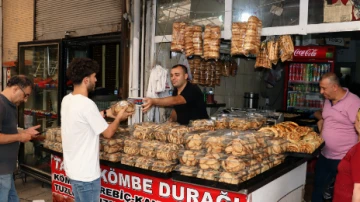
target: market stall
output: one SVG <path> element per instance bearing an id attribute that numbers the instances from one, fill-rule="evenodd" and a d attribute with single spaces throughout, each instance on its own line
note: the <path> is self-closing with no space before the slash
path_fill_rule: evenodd
<path id="1" fill-rule="evenodd" d="M 199 185 L 189 182 L 178 181 L 173 178 L 161 178 L 135 172 L 132 167 L 122 165 L 121 163 L 114 163 L 106 161 L 101 161 L 101 169 L 102 173 L 101 178 L 102 187 L 101 196 L 102 201 L 160 201 L 233 201 L 237 202 L 248 201 L 276 201 L 288 199 L 293 199 L 290 201 L 301 201 L 302 197 L 303 188 L 305 184 L 307 160 L 306 158 L 289 158 L 282 164 L 254 178 L 245 184 L 243 189 L 237 192 L 205 186 Z M 43 150 L 52 153 L 51 163 L 52 173 L 52 188 L 54 201 L 63 198 L 72 198 L 66 201 L 72 201 L 73 196 L 70 183 L 62 167 L 62 154 L 45 148 Z"/>
<path id="2" fill-rule="evenodd" d="M 116 135 L 110 139 L 100 138 L 101 179 L 102 185 L 101 196 L 103 201 L 128 201 L 132 199 L 136 201 L 277 201 L 288 199 L 294 201 L 301 201 L 306 175 L 307 160 L 317 154 L 324 142 L 311 128 L 300 126 L 292 122 L 279 123 L 273 126 L 262 126 L 265 122 L 262 116 L 251 113 L 247 113 L 245 118 L 239 114 L 235 117 L 222 114 L 214 120 L 201 120 L 193 121 L 190 126 L 180 126 L 175 123 L 167 123 L 159 124 L 148 122 L 141 123 L 128 128 L 119 128 Z M 63 168 L 62 157 L 61 132 L 59 128 L 53 128 L 47 130 L 45 143 L 41 150 L 51 154 L 52 186 L 54 201 L 65 199 L 72 202 L 71 186 Z"/>

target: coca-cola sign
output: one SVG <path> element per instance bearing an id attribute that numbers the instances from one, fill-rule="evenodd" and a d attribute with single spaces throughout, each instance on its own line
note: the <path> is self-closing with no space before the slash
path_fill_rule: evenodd
<path id="1" fill-rule="evenodd" d="M 314 59 L 332 59 L 334 56 L 335 47 L 325 46 L 296 46 L 294 50 L 294 58 L 302 58 L 307 59 L 305 58 Z"/>
<path id="2" fill-rule="evenodd" d="M 297 56 L 306 57 L 316 57 L 317 53 L 317 49 L 310 49 L 306 50 L 296 49 L 294 52 L 294 56 L 297 57 Z"/>

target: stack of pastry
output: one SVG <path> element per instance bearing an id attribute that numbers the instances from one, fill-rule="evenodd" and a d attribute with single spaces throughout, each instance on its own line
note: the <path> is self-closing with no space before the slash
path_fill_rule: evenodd
<path id="1" fill-rule="evenodd" d="M 246 33 L 244 41 L 244 46 L 243 48 L 246 55 L 250 53 L 251 54 L 255 54 L 259 53 L 260 43 L 260 39 L 262 23 L 261 22 L 256 16 L 252 16 L 248 19 Z"/>
<path id="2" fill-rule="evenodd" d="M 201 60 L 202 59 L 196 58 L 192 60 L 192 65 L 190 65 L 191 67 L 192 83 L 195 84 L 200 84 L 201 78 L 200 79 L 201 73 Z"/>
<path id="3" fill-rule="evenodd" d="M 223 76 L 227 77 L 231 75 L 231 63 L 230 58 L 226 57 L 225 58 L 223 61 L 222 76 Z"/>
<path id="4" fill-rule="evenodd" d="M 215 72 L 216 74 L 216 67 L 214 62 L 212 61 L 209 61 L 205 62 L 205 85 L 208 86 L 215 86 L 215 81 L 216 77 Z"/>
<path id="5" fill-rule="evenodd" d="M 195 120 L 191 121 L 190 126 L 191 126 L 190 130 L 194 131 L 198 130 L 202 130 L 213 131 L 215 128 L 215 124 L 213 120 L 207 119 L 197 119 L 199 120 Z"/>
<path id="6" fill-rule="evenodd" d="M 229 128 L 231 129 L 244 131 L 246 130 L 257 129 L 259 128 L 266 123 L 266 118 L 259 116 L 251 116 L 247 117 L 230 117 L 229 120 Z"/>
<path id="7" fill-rule="evenodd" d="M 218 59 L 220 55 L 219 50 L 220 52 L 220 45 L 221 31 L 220 26 L 215 26 L 207 25 L 206 27 L 205 25 L 204 38 L 204 55 L 203 55 L 206 60 L 209 59 Z"/>
<path id="8" fill-rule="evenodd" d="M 145 122 L 138 124 L 134 124 L 134 128 L 132 132 L 132 134 L 136 139 L 145 140 L 151 140 L 155 139 L 154 132 L 159 126 L 157 124 L 150 122 Z"/>
<path id="9" fill-rule="evenodd" d="M 175 22 L 174 24 L 173 22 L 172 38 L 171 47 L 171 51 L 178 52 L 183 52 L 185 48 L 185 33 L 186 23 L 182 22 Z"/>
<path id="10" fill-rule="evenodd" d="M 222 70 L 223 66 L 222 68 L 222 62 L 218 61 L 217 61 L 214 63 L 215 67 L 215 85 L 220 86 Z"/>
<path id="11" fill-rule="evenodd" d="M 203 60 L 201 60 L 199 69 L 200 75 L 200 80 L 199 84 L 202 85 L 206 85 L 207 77 L 206 66 L 206 62 Z"/>
<path id="12" fill-rule="evenodd" d="M 267 52 L 268 58 L 271 62 L 272 64 L 276 65 L 279 59 L 279 41 L 277 40 L 272 40 L 268 41 L 266 45 L 267 47 Z"/>
<path id="13" fill-rule="evenodd" d="M 179 154 L 180 165 L 175 168 L 182 175 L 226 183 L 231 184 L 237 184 L 253 177 L 261 173 L 282 162 L 286 157 L 280 154 L 284 146 L 280 140 L 272 140 L 270 136 L 267 136 L 263 133 L 247 133 L 229 132 L 229 130 L 221 130 L 209 133 L 199 132 L 192 132 L 185 135 L 186 139 L 185 150 L 181 150 Z"/>
<path id="14" fill-rule="evenodd" d="M 268 56 L 268 53 L 266 43 L 262 43 L 259 54 L 257 54 L 255 66 L 255 68 L 260 68 L 260 67 L 264 68 L 271 69 L 271 62 Z"/>
<path id="15" fill-rule="evenodd" d="M 260 129 L 259 131 L 271 133 L 274 137 L 278 137 L 288 141 L 286 151 L 290 152 L 313 153 L 323 142 L 323 139 L 315 132 L 310 127 L 300 126 L 293 122 L 287 121 L 289 122 L 283 122 L 275 125 L 271 127 L 265 127 Z"/>
<path id="16" fill-rule="evenodd" d="M 171 143 L 178 144 L 184 144 L 185 142 L 184 135 L 189 132 L 189 128 L 186 126 L 179 126 L 171 128 L 171 129 L 167 135 L 167 141 Z"/>
<path id="17" fill-rule="evenodd" d="M 185 31 L 185 53 L 186 57 L 192 56 L 194 54 L 193 37 L 194 33 L 193 28 L 193 26 L 186 26 Z"/>
<path id="18" fill-rule="evenodd" d="M 130 137 L 128 136 L 130 135 L 115 134 L 112 138 L 108 139 L 109 138 L 100 137 L 100 159 L 115 162 L 120 162 L 120 160 L 122 153 L 124 149 L 124 140 Z"/>
<path id="19" fill-rule="evenodd" d="M 280 53 L 280 57 L 282 62 L 288 61 L 292 61 L 293 57 L 294 50 L 294 46 L 293 42 L 291 38 L 291 36 L 287 35 L 283 35 L 285 36 L 280 36 L 279 40 L 280 44 L 279 45 Z"/>
<path id="20" fill-rule="evenodd" d="M 48 128 L 45 134 L 44 147 L 58 152 L 62 152 L 62 146 L 61 131 L 60 127 L 56 127 L 54 128 Z"/>
<path id="21" fill-rule="evenodd" d="M 171 129 L 177 126 L 179 126 L 179 124 L 175 122 L 166 122 L 162 124 L 157 125 L 159 126 L 155 128 L 153 134 L 156 140 L 158 140 L 162 142 L 166 142 L 167 141 L 167 137 Z"/>
<path id="22" fill-rule="evenodd" d="M 202 36 L 202 27 L 200 26 L 193 26 L 193 43 L 194 55 L 201 56 L 203 55 L 203 51 Z"/>
<path id="23" fill-rule="evenodd" d="M 234 22 L 232 25 L 232 30 L 231 49 L 231 55 L 245 55 L 243 47 L 244 45 L 245 36 L 247 28 L 247 23 L 245 22 Z"/>

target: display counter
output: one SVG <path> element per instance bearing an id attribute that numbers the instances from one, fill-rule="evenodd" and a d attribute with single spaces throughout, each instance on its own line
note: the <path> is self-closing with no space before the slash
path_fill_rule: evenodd
<path id="1" fill-rule="evenodd" d="M 101 160 L 101 181 L 102 185 L 101 194 L 101 201 L 170 201 L 234 201 L 239 202 L 248 201 L 257 202 L 290 201 L 294 202 L 298 201 L 302 201 L 303 188 L 305 184 L 306 175 L 307 159 L 303 158 L 287 157 L 283 163 L 240 184 L 240 191 L 230 191 L 225 188 L 216 188 L 194 182 L 190 178 L 187 182 L 184 177 L 180 182 L 173 172 L 167 175 L 154 175 L 154 172 L 148 171 L 120 164 Z M 57 152 L 44 148 L 40 149 L 51 154 L 52 189 L 54 198 L 68 198 L 67 201 L 71 201 L 72 195 L 70 183 L 63 170 L 62 157 L 62 153 Z"/>

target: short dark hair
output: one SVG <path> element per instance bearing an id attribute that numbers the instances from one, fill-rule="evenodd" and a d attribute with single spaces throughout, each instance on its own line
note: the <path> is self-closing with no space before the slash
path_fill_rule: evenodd
<path id="1" fill-rule="evenodd" d="M 33 81 L 26 76 L 24 75 L 16 75 L 12 77 L 8 80 L 7 85 L 7 87 L 18 86 L 22 88 L 25 88 L 29 86 L 30 86 L 32 90 L 34 85 Z"/>
<path id="2" fill-rule="evenodd" d="M 188 75 L 187 67 L 185 65 L 179 64 L 174 65 L 171 69 L 178 68 L 176 67 L 181 67 L 186 75 L 187 73 Z"/>
<path id="3" fill-rule="evenodd" d="M 341 87 L 341 86 L 338 76 L 336 74 L 332 72 L 328 72 L 321 76 L 320 81 L 322 81 L 322 80 L 327 78 L 327 80 L 328 78 L 330 82 L 336 85 Z"/>
<path id="4" fill-rule="evenodd" d="M 69 65 L 67 70 L 66 73 L 68 79 L 72 81 L 74 85 L 76 85 L 81 84 L 81 83 L 84 78 L 89 76 L 94 73 L 98 73 L 99 69 L 99 66 L 97 62 L 96 61 L 89 58 L 74 58 Z"/>

